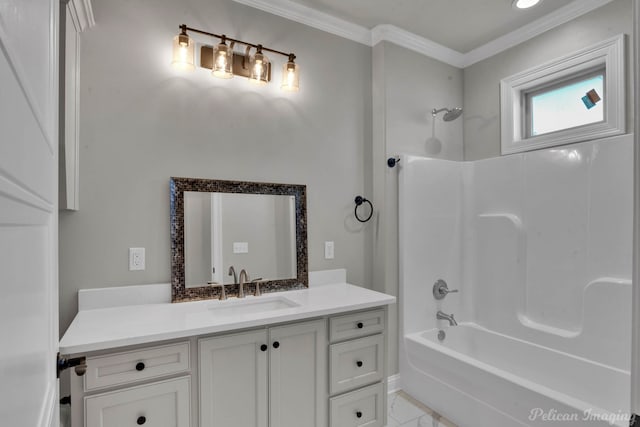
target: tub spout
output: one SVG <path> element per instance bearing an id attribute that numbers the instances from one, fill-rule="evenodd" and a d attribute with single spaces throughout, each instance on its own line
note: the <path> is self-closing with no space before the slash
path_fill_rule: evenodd
<path id="1" fill-rule="evenodd" d="M 437 311 L 437 319 L 442 320 L 446 320 L 449 322 L 450 326 L 456 326 L 458 325 L 455 319 L 453 314 L 449 315 L 441 311 Z"/>

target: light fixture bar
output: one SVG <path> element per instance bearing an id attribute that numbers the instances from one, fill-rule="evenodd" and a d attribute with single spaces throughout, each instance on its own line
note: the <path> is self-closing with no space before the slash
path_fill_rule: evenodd
<path id="1" fill-rule="evenodd" d="M 283 66 L 283 71 L 280 89 L 289 92 L 299 92 L 300 67 L 295 61 L 296 57 L 295 53 L 288 53 L 241 40 L 228 37 L 224 34 L 218 34 L 190 27 L 182 23 L 179 35 L 174 37 L 173 46 L 173 58 L 172 65 L 177 68 L 191 71 L 195 69 L 194 59 L 195 55 L 195 41 L 189 37 L 188 32 L 192 32 L 214 38 L 220 39 L 220 43 L 213 46 L 201 45 L 200 67 L 210 69 L 213 76 L 217 78 L 228 79 L 238 76 L 247 77 L 250 83 L 260 86 L 266 85 L 271 79 L 272 64 L 270 58 L 266 56 L 264 52 L 274 53 L 286 57 L 287 61 Z M 235 44 L 245 45 L 246 49 L 244 54 L 233 51 Z M 254 54 L 250 54 L 251 48 L 256 50 Z M 231 45 L 226 45 L 228 40 Z"/>
<path id="2" fill-rule="evenodd" d="M 228 41 L 237 43 L 252 47 L 258 49 L 259 47 L 264 51 L 266 51 L 284 56 L 288 58 L 292 55 L 295 59 L 295 54 L 291 53 L 287 53 L 266 47 L 262 45 L 246 42 L 238 39 L 234 39 L 229 37 L 225 35 L 220 35 L 213 33 L 193 28 L 183 24 L 180 27 L 181 31 L 185 33 L 189 31 L 217 38 L 222 40 L 224 39 Z"/>
<path id="3" fill-rule="evenodd" d="M 249 68 L 250 57 L 247 53 L 246 55 L 237 52 L 233 52 L 233 74 L 241 77 L 250 78 L 250 66 Z M 200 67 L 207 69 L 213 69 L 213 47 L 204 45 L 200 47 Z M 271 79 L 271 64 L 268 65 L 267 78 L 269 82 Z"/>

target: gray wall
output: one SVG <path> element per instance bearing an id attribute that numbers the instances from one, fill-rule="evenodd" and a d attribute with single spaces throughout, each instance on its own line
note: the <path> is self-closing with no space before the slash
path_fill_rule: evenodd
<path id="1" fill-rule="evenodd" d="M 631 52 L 633 28 L 632 7 L 632 0 L 616 0 L 604 6 L 506 51 L 466 68 L 464 72 L 464 157 L 467 161 L 500 156 L 500 99 L 499 84 L 501 79 L 562 56 L 622 33 L 627 34 L 627 52 Z M 631 79 L 632 61 L 627 57 L 628 70 L 627 81 L 627 131 L 632 133 L 633 121 Z"/>
<path id="2" fill-rule="evenodd" d="M 435 143 L 431 138 L 433 122 L 430 111 L 434 108 L 461 106 L 463 97 L 463 78 L 461 70 L 390 43 L 384 42 L 373 47 L 373 130 L 372 167 L 373 201 L 377 210 L 375 232 L 373 238 L 373 288 L 398 297 L 398 195 L 397 168 L 391 169 L 386 166 L 386 159 L 396 154 L 405 153 L 456 160 L 462 160 L 463 150 L 462 120 L 444 123 L 439 115 L 434 130 L 439 143 Z M 397 335 L 398 331 L 398 304 L 390 308 L 389 370 L 393 373 L 398 369 Z"/>
<path id="3" fill-rule="evenodd" d="M 353 197 L 364 192 L 366 168 L 365 147 L 371 139 L 371 48 L 226 0 L 212 2 L 205 0 L 106 0 L 93 2 L 97 26 L 82 35 L 81 65 L 80 180 L 80 211 L 60 213 L 60 329 L 64 332 L 77 311 L 77 289 L 170 282 L 169 201 L 169 176 L 177 176 L 306 184 L 308 195 L 309 270 L 348 268 L 348 282 L 371 287 L 370 227 L 358 225 L 353 217 Z M 297 95 L 280 92 L 278 80 L 263 88 L 252 87 L 246 79 L 218 80 L 202 69 L 184 75 L 171 68 L 171 43 L 181 23 L 296 53 L 301 67 L 301 90 Z M 146 247 L 146 271 L 128 272 L 128 247 Z M 335 260 L 324 260 L 323 241 L 335 241 Z M 275 79 L 279 77 L 283 58 L 273 57 Z"/>

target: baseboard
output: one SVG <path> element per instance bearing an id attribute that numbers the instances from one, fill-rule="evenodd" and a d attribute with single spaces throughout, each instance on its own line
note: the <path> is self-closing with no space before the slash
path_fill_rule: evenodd
<path id="1" fill-rule="evenodd" d="M 394 393 L 402 389 L 401 388 L 400 376 L 399 374 L 395 374 L 388 377 L 387 380 L 388 392 L 389 394 Z"/>

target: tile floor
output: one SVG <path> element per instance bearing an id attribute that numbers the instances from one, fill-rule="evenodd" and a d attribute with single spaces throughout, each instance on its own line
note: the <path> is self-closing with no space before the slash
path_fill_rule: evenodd
<path id="1" fill-rule="evenodd" d="M 455 425 L 427 407 L 418 402 L 402 391 L 398 391 L 388 396 L 388 414 L 387 427 L 456 427 Z"/>

